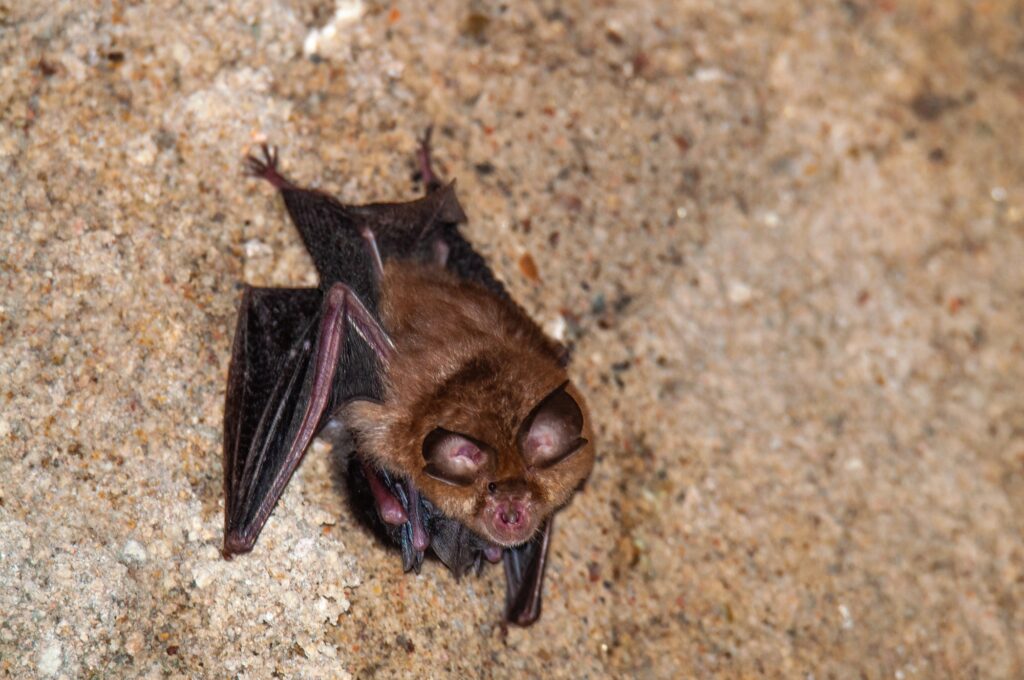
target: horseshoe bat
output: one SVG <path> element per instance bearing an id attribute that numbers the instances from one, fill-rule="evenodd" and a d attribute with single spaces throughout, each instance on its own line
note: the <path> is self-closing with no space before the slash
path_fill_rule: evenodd
<path id="1" fill-rule="evenodd" d="M 356 448 L 346 467 L 351 502 L 371 527 L 401 551 L 404 570 L 419 569 L 426 554 L 432 553 L 458 577 L 489 562 L 503 562 L 507 581 L 505 619 L 513 624 L 530 625 L 540 616 L 542 581 L 552 533 L 552 518 L 588 476 L 594 462 L 593 436 L 583 399 L 566 375 L 567 350 L 546 335 L 509 296 L 483 259 L 458 231 L 466 218 L 452 184 L 442 184 L 432 171 L 428 130 L 417 156 L 427 194 L 410 202 L 345 205 L 323 192 L 298 187 L 279 171 L 277 153 L 264 146 L 262 157 L 248 156 L 248 172 L 276 187 L 320 275 L 317 288 L 244 288 L 228 374 L 224 424 L 225 557 L 250 551 L 312 439 L 329 424 L 349 431 Z"/>

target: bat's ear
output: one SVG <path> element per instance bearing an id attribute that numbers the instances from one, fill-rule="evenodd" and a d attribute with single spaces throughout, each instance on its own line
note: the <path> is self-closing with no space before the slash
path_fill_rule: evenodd
<path id="1" fill-rule="evenodd" d="M 563 383 L 539 404 L 521 426 L 517 439 L 519 449 L 528 465 L 537 468 L 545 468 L 560 462 L 580 449 L 587 442 L 582 436 L 583 424 L 583 414 L 579 405 L 566 390 L 567 383 Z"/>
<path id="2" fill-rule="evenodd" d="M 487 466 L 490 457 L 486 446 L 466 436 L 438 427 L 428 434 L 423 443 L 423 456 L 426 463 L 423 473 L 440 481 L 455 485 L 465 486 L 473 483 L 481 471 Z"/>

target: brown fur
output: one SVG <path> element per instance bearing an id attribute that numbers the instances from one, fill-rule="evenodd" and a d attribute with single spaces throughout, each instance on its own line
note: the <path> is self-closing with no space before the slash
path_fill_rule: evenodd
<path id="1" fill-rule="evenodd" d="M 536 525 L 567 501 L 592 468 L 595 453 L 590 443 L 562 462 L 544 470 L 528 470 L 517 449 L 516 436 L 523 421 L 546 396 L 568 380 L 564 369 L 558 364 L 559 349 L 520 308 L 477 285 L 458 279 L 436 264 L 388 263 L 383 274 L 380 313 L 383 324 L 397 347 L 385 370 L 385 398 L 382 404 L 364 401 L 348 404 L 342 418 L 355 433 L 362 453 L 380 467 L 411 479 L 421 492 L 444 512 L 488 538 L 481 516 L 489 482 L 529 491 L 530 510 Z M 436 426 L 467 435 L 489 446 L 492 467 L 471 486 L 455 486 L 424 475 L 423 440 Z M 587 414 L 580 395 L 570 384 L 566 389 Z M 583 438 L 593 441 L 588 418 L 584 415 Z"/>

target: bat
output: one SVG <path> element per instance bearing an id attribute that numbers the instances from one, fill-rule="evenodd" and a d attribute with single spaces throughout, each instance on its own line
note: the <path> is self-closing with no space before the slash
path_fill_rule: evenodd
<path id="1" fill-rule="evenodd" d="M 318 288 L 244 288 L 234 338 L 226 392 L 224 427 L 225 558 L 250 551 L 313 438 L 328 430 L 349 432 L 356 449 L 346 467 L 351 502 L 363 520 L 401 552 L 404 571 L 419 570 L 425 556 L 432 553 L 458 577 L 501 560 L 507 578 L 505 621 L 525 626 L 537 620 L 554 515 L 586 480 L 595 461 L 592 431 L 583 398 L 567 376 L 568 350 L 545 334 L 514 301 L 457 227 L 467 219 L 451 184 L 442 184 L 432 170 L 428 130 L 417 153 L 426 195 L 410 202 L 345 205 L 324 192 L 300 188 L 279 172 L 277 152 L 263 145 L 262 157 L 248 156 L 248 171 L 277 189 L 318 271 Z"/>

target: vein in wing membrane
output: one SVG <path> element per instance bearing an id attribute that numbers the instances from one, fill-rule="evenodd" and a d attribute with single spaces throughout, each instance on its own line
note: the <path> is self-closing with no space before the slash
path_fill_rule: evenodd
<path id="1" fill-rule="evenodd" d="M 234 345 L 225 410 L 225 480 L 227 504 L 226 533 L 247 535 L 277 471 L 282 468 L 297 415 L 301 416 L 301 406 L 308 397 L 308 374 L 322 295 L 318 289 L 247 288 L 244 295 Z"/>

